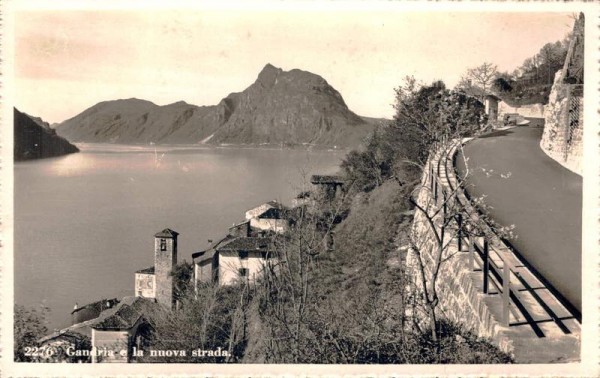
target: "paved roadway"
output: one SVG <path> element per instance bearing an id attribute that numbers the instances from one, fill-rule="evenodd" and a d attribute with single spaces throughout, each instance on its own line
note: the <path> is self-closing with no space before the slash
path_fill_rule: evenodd
<path id="1" fill-rule="evenodd" d="M 532 266 L 563 296 L 581 313 L 582 246 L 581 242 L 582 178 L 563 167 L 545 154 L 538 145 L 542 134 L 542 127 L 519 126 L 508 130 L 496 132 L 476 139 L 465 145 L 464 154 L 468 158 L 469 174 L 467 190 L 473 196 L 487 195 L 485 202 L 494 208 L 491 211 L 493 218 L 502 225 L 514 224 L 518 238 L 510 242 Z M 457 159 L 459 172 L 464 173 L 463 159 Z M 482 169 L 495 171 L 488 176 Z M 511 175 L 507 178 L 502 178 L 499 174 Z"/>

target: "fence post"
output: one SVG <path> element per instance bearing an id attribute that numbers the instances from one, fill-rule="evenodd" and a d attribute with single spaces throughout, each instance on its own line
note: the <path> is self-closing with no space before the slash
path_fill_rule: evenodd
<path id="1" fill-rule="evenodd" d="M 445 221 L 447 214 L 447 197 L 446 192 L 442 186 L 442 190 L 443 212 L 443 217 L 444 217 L 443 221 L 445 222 Z"/>
<path id="2" fill-rule="evenodd" d="M 469 233 L 468 237 L 468 241 L 469 245 L 468 244 L 469 258 L 469 265 L 470 271 L 474 271 L 474 255 L 475 251 L 474 244 L 474 236 L 473 236 Z"/>
<path id="3" fill-rule="evenodd" d="M 507 262 L 505 260 L 503 263 L 503 290 L 502 294 L 503 300 L 503 315 L 504 325 L 508 327 L 510 324 L 510 314 L 509 310 L 510 302 L 510 268 Z"/>
<path id="4" fill-rule="evenodd" d="M 433 166 L 433 162 L 431 159 L 430 164 L 429 170 L 430 172 L 430 189 L 433 190 L 434 188 L 434 175 L 433 177 L 434 171 Z"/>
<path id="5" fill-rule="evenodd" d="M 457 245 L 459 253 L 461 250 L 462 252 L 462 245 L 463 241 L 462 239 L 463 235 L 462 228 L 462 213 L 458 213 L 457 216 L 457 228 L 458 226 L 457 233 L 457 238 L 458 236 Z"/>
<path id="6" fill-rule="evenodd" d="M 489 247 L 487 238 L 484 235 L 483 256 L 483 292 L 484 294 L 488 294 L 489 288 Z"/>
<path id="7" fill-rule="evenodd" d="M 435 179 L 434 188 L 434 199 L 437 207 L 438 197 L 438 179 L 436 175 Z"/>

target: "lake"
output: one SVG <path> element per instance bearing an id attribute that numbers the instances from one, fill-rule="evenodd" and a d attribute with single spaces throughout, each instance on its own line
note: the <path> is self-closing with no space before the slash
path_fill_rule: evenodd
<path id="1" fill-rule="evenodd" d="M 270 200 L 276 199 L 286 204 L 301 190 L 310 188 L 310 175 L 315 173 L 334 174 L 345 153 L 341 151 L 315 151 L 280 149 L 174 147 L 151 147 L 80 144 L 82 152 L 61 157 L 15 164 L 15 221 L 15 303 L 27 306 L 37 306 L 42 303 L 50 307 L 50 328 L 56 328 L 69 325 L 70 313 L 75 303 L 82 305 L 99 299 L 134 295 L 134 271 L 153 265 L 154 234 L 168 227 L 180 232 L 177 259 L 191 261 L 191 254 L 208 247 L 208 239 L 216 239 L 225 235 L 229 226 L 243 220 L 245 211 Z"/>

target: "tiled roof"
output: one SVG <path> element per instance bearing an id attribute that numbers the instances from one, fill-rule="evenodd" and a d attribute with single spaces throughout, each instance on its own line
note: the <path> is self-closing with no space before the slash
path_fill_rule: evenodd
<path id="1" fill-rule="evenodd" d="M 267 204 L 275 208 L 283 208 L 284 206 L 276 200 L 272 200 L 272 201 L 267 202 Z"/>
<path id="2" fill-rule="evenodd" d="M 254 218 L 262 214 L 266 211 L 272 208 L 282 209 L 286 207 L 285 206 L 275 200 L 273 200 L 246 211 L 245 215 L 247 220 Z"/>
<path id="3" fill-rule="evenodd" d="M 331 175 L 312 175 L 311 178 L 311 183 L 314 184 L 344 184 L 344 180 L 339 176 Z"/>
<path id="4" fill-rule="evenodd" d="M 500 101 L 503 99 L 493 93 L 488 93 L 486 96 L 486 98 L 490 98 L 496 100 L 500 100 Z"/>
<path id="5" fill-rule="evenodd" d="M 167 228 L 156 234 L 155 233 L 155 237 L 162 237 L 173 238 L 180 234 L 179 233 L 175 231 L 168 228 Z"/>
<path id="6" fill-rule="evenodd" d="M 51 334 L 50 334 L 39 339 L 38 342 L 40 344 L 60 337 L 73 339 L 78 340 L 82 340 L 90 337 L 86 335 L 81 333 L 76 332 L 68 328 L 65 329 L 56 331 Z"/>
<path id="7" fill-rule="evenodd" d="M 280 219 L 285 218 L 286 214 L 290 211 L 286 208 L 281 207 L 283 208 L 271 208 L 266 211 L 258 216 L 258 218 L 263 219 Z"/>
<path id="8" fill-rule="evenodd" d="M 243 221 L 239 223 L 235 224 L 228 228 L 231 230 L 233 228 L 246 224 L 250 222 L 250 220 L 246 220 L 244 221 Z"/>
<path id="9" fill-rule="evenodd" d="M 194 262 L 200 264 L 212 259 L 215 253 L 215 249 L 212 249 L 202 252 L 203 254 L 197 257 L 199 259 Z"/>
<path id="10" fill-rule="evenodd" d="M 119 305 L 102 313 L 91 326 L 92 328 L 100 330 L 124 330 L 132 328 L 139 319 L 154 306 L 156 306 L 155 302 L 149 299 L 140 297 L 124 297 Z"/>
<path id="11" fill-rule="evenodd" d="M 71 314 L 81 311 L 85 309 L 93 309 L 98 311 L 98 314 L 103 310 L 109 307 L 113 306 L 119 302 L 116 298 L 111 298 L 113 299 L 104 299 L 94 302 L 85 305 L 77 308 L 72 311 Z M 107 307 L 107 303 L 109 304 Z"/>
<path id="12" fill-rule="evenodd" d="M 132 328 L 138 320 L 142 315 L 138 312 L 134 310 L 131 306 L 125 305 L 121 305 L 114 314 L 108 316 L 92 325 L 92 328 L 100 330 L 123 330 Z"/>
<path id="13" fill-rule="evenodd" d="M 235 238 L 235 237 L 229 234 L 215 242 L 213 242 L 209 248 L 203 251 L 196 252 L 192 254 L 192 259 L 193 259 L 206 255 L 206 252 L 214 249 L 218 246 Z"/>
<path id="14" fill-rule="evenodd" d="M 152 266 L 150 267 L 136 271 L 135 273 L 146 274 L 154 274 L 155 272 L 155 268 L 156 267 Z"/>
<path id="15" fill-rule="evenodd" d="M 272 241 L 270 238 L 258 237 L 239 237 L 217 248 L 218 251 L 251 251 L 256 250 L 263 251 L 268 249 L 271 247 Z"/>
<path id="16" fill-rule="evenodd" d="M 91 337 L 91 329 L 120 329 L 118 328 L 108 328 L 111 324 L 115 326 L 120 324 L 126 328 L 131 322 L 132 314 L 135 319 L 132 325 L 133 326 L 139 317 L 144 316 L 144 318 L 152 323 L 151 315 L 152 309 L 159 305 L 153 299 L 129 296 L 122 298 L 118 305 L 104 311 L 96 318 L 79 323 L 55 332 L 40 339 L 39 342 L 44 342 L 65 334 L 80 335 L 87 337 Z M 122 307 L 128 308 L 119 312 Z M 121 319 L 112 318 L 115 316 Z M 136 314 L 140 316 L 135 318 Z"/>

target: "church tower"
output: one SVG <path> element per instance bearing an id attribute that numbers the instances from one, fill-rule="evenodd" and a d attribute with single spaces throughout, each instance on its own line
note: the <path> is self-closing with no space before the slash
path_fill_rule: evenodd
<path id="1" fill-rule="evenodd" d="M 155 235 L 155 265 L 156 295 L 157 302 L 171 309 L 174 303 L 173 290 L 173 278 L 171 273 L 177 262 L 177 232 L 167 228 L 156 234 Z"/>

